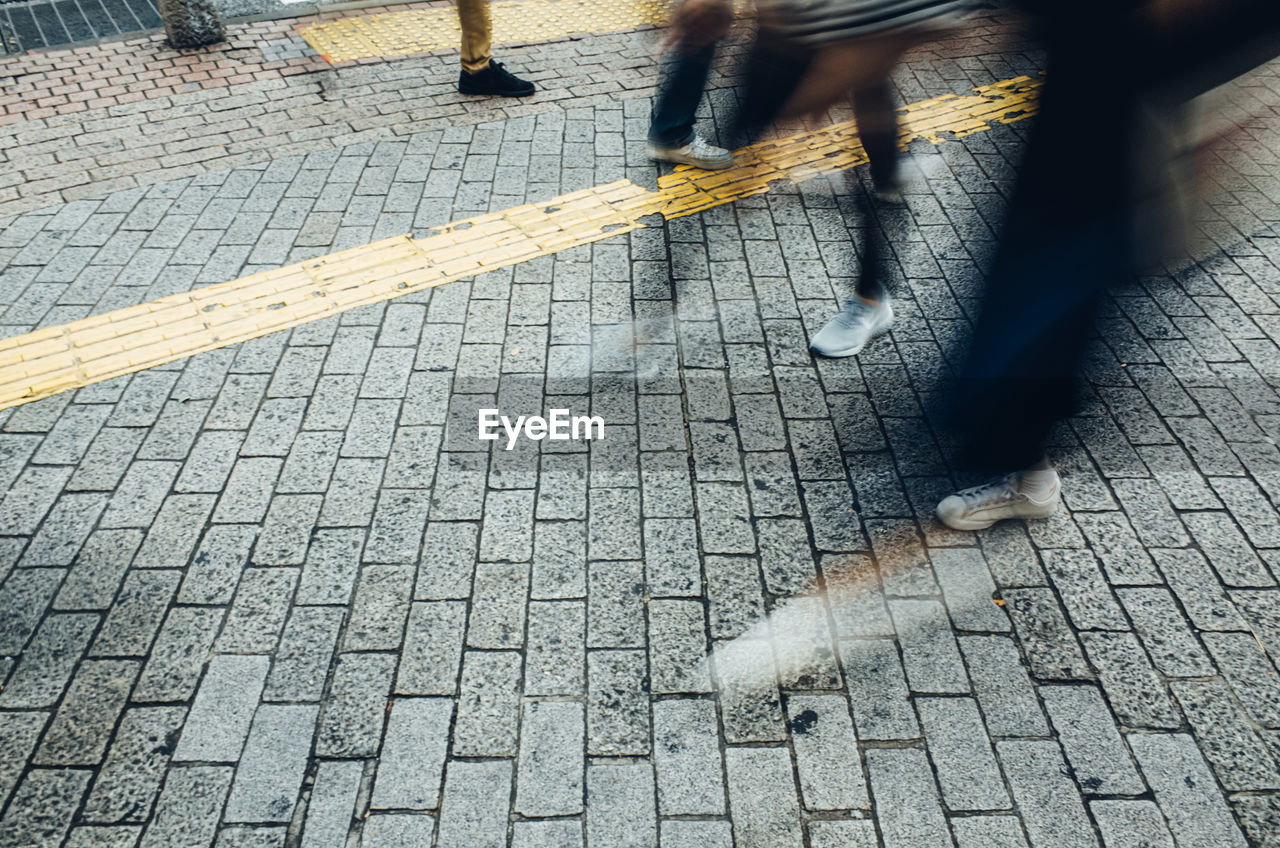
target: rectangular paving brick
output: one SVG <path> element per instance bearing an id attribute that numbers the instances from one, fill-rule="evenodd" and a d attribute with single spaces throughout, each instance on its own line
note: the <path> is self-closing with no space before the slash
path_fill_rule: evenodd
<path id="1" fill-rule="evenodd" d="M 938 794 L 924 752 L 913 749 L 867 750 L 866 757 L 872 794 L 876 800 L 880 828 L 886 848 L 952 848 L 952 842 L 938 798 Z"/>
<path id="2" fill-rule="evenodd" d="M 96 765 L 102 760 L 115 725 L 139 671 L 140 664 L 132 661 L 99 660 L 82 663 L 67 689 L 61 705 L 45 733 L 41 746 L 32 762 L 43 765 Z"/>
<path id="3" fill-rule="evenodd" d="M 839 696 L 790 696 L 786 704 L 800 783 L 805 807 L 812 810 L 868 809 L 870 801 L 862 771 L 857 766 L 859 760 L 857 742 L 845 699 Z"/>
<path id="4" fill-rule="evenodd" d="M 1009 809 L 1010 803 L 987 734 L 975 702 L 965 698 L 920 698 L 916 704 L 944 800 L 951 811 L 966 810 L 992 810 Z"/>
<path id="5" fill-rule="evenodd" d="M 1088 794 L 1107 795 L 1141 795 L 1146 789 L 1130 759 L 1111 715 L 1099 692 L 1092 687 L 1047 686 L 1039 690 L 1048 714 L 1080 787 Z"/>
<path id="6" fill-rule="evenodd" d="M 395 700 L 391 708 L 372 795 L 372 806 L 381 809 L 437 809 L 439 802 L 444 761 L 453 706 L 451 699 L 437 698 L 401 698 Z"/>
<path id="7" fill-rule="evenodd" d="M 533 702 L 525 703 L 519 754 L 515 811 L 529 817 L 575 815 L 583 811 L 585 717 L 582 705 L 569 702 Z"/>
<path id="8" fill-rule="evenodd" d="M 997 743 L 997 750 L 1016 803 L 1033 845 L 1088 846 L 1095 848 L 1098 844 L 1076 787 L 1069 778 L 1058 746 L 1052 742 L 1026 741 L 1005 741 Z"/>
<path id="9" fill-rule="evenodd" d="M 257 709 L 222 818 L 227 822 L 286 822 L 291 820 L 306 769 L 319 707 L 306 705 L 268 705 Z"/>
<path id="10" fill-rule="evenodd" d="M 140 846 L 144 848 L 160 848 L 179 842 L 194 845 L 208 845 L 212 843 L 223 805 L 232 781 L 233 769 L 228 766 L 193 766 L 170 769 L 156 806 L 155 813 L 143 836 Z"/>
<path id="11" fill-rule="evenodd" d="M 592 765 L 587 768 L 587 809 L 586 824 L 587 844 L 605 844 L 626 848 L 656 848 L 658 841 L 656 814 L 654 806 L 654 780 L 652 766 L 645 762 L 623 765 Z"/>
<path id="12" fill-rule="evenodd" d="M 439 825 L 439 842 L 446 844 L 471 845 L 477 848 L 506 848 L 512 776 L 512 764 L 508 759 L 475 763 L 456 761 L 449 764 L 446 778 Z"/>
<path id="13" fill-rule="evenodd" d="M 233 762 L 238 759 L 249 731 L 268 670 L 269 660 L 264 656 L 215 656 L 209 662 L 207 671 L 197 693 L 173 757 L 176 761 Z"/>
<path id="14" fill-rule="evenodd" d="M 304 848 L 344 848 L 350 831 L 356 798 L 360 786 L 363 764 L 358 761 L 327 760 L 319 763 L 307 808 L 301 844 Z"/>
<path id="15" fill-rule="evenodd" d="M 373 755 L 379 749 L 386 712 L 386 705 L 394 669 L 394 657 L 383 654 L 359 653 L 345 653 L 338 656 L 329 693 L 324 703 L 315 744 L 315 755 L 331 757 L 365 757 Z"/>
<path id="16" fill-rule="evenodd" d="M 1246 843 L 1192 738 L 1184 734 L 1134 735 L 1128 737 L 1130 745 L 1178 844 L 1187 848 L 1227 848 L 1244 847 Z"/>
<path id="17" fill-rule="evenodd" d="M 517 751 L 517 731 L 520 685 L 520 655 L 511 651 L 495 652 L 469 651 L 464 654 L 453 740 L 453 755 L 458 756 L 514 756 Z"/>

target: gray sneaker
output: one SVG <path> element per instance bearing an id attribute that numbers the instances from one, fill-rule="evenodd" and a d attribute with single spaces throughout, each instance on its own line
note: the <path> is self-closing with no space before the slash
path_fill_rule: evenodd
<path id="1" fill-rule="evenodd" d="M 730 151 L 710 144 L 695 134 L 693 138 L 688 144 L 678 147 L 668 146 L 651 141 L 647 144 L 646 153 L 651 159 L 680 164 L 685 164 L 707 170 L 718 170 L 730 167 L 733 163 L 733 157 Z"/>
<path id="2" fill-rule="evenodd" d="M 856 297 L 846 301 L 842 309 L 811 339 L 810 349 L 822 356 L 832 358 L 850 357 L 857 354 L 872 340 L 890 330 L 893 320 L 893 310 L 887 297 L 877 305 L 872 305 Z"/>
<path id="3" fill-rule="evenodd" d="M 936 508 L 936 514 L 943 523 L 952 529 L 970 531 L 985 529 L 1004 519 L 1015 518 L 1044 518 L 1053 515 L 1061 501 L 1061 482 L 1055 473 L 1052 490 L 1042 500 L 1034 500 L 1017 490 L 1017 473 L 1012 473 L 982 485 L 963 490 L 942 500 Z"/>

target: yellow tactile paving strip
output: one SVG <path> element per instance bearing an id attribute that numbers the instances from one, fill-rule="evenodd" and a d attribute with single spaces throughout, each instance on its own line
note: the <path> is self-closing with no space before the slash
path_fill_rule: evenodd
<path id="1" fill-rule="evenodd" d="M 425 239 L 402 235 L 284 267 L 0 341 L 0 409 L 268 334 L 353 308 L 454 281 L 644 227 L 641 218 L 656 214 L 673 219 L 764 192 L 777 180 L 799 181 L 857 166 L 867 161 L 851 121 L 781 139 L 762 142 L 737 152 L 737 165 L 715 173 L 683 167 L 661 178 L 656 192 L 623 180 L 441 226 Z M 921 139 L 934 143 L 984 130 L 994 122 L 1011 123 L 1035 113 L 1038 81 L 1021 77 L 977 89 L 974 96 L 949 95 L 919 102 L 905 108 L 901 144 Z"/>
<path id="2" fill-rule="evenodd" d="M 460 47 L 460 29 L 456 8 L 447 7 L 341 18 L 300 28 L 299 33 L 315 51 L 332 63 L 368 58 L 389 57 Z M 667 4 L 662 0 L 509 0 L 491 4 L 492 41 L 496 44 L 543 42 L 576 34 L 598 34 L 627 31 L 665 23 Z"/>

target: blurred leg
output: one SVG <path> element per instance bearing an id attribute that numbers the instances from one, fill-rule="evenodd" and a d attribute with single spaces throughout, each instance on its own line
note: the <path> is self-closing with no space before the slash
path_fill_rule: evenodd
<path id="1" fill-rule="evenodd" d="M 678 48 L 674 52 L 674 59 L 668 63 L 652 114 L 648 140 L 668 147 L 678 147 L 688 144 L 692 139 L 697 108 L 703 95 L 711 64 L 715 54 L 715 43 L 705 47 L 688 51 Z"/>

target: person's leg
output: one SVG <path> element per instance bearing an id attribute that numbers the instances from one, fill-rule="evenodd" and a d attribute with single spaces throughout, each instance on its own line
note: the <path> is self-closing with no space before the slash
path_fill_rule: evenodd
<path id="1" fill-rule="evenodd" d="M 899 130 L 898 119 L 887 75 L 879 75 L 856 88 L 853 93 L 853 109 L 860 141 L 869 159 L 870 171 L 879 198 L 890 202 L 898 200 L 898 140 Z"/>
<path id="2" fill-rule="evenodd" d="M 489 13 L 489 0 L 458 0 L 458 14 L 462 32 L 461 47 L 461 71 L 459 75 L 458 90 L 463 94 L 517 97 L 532 95 L 535 91 L 535 86 L 529 82 L 516 77 L 504 68 L 502 64 L 493 60 L 491 53 L 491 25 Z"/>
<path id="3" fill-rule="evenodd" d="M 492 58 L 491 51 L 491 23 L 489 13 L 489 0 L 457 0 L 457 7 L 461 30 L 461 65 L 464 72 L 475 74 L 489 67 Z"/>
<path id="4" fill-rule="evenodd" d="M 715 44 L 687 51 L 678 47 L 672 51 L 674 58 L 667 63 L 652 113 L 648 137 L 650 142 L 668 147 L 679 147 L 688 144 L 693 138 L 696 111 L 703 95 L 715 51 Z"/>

